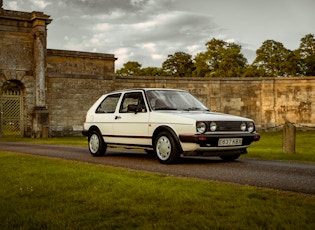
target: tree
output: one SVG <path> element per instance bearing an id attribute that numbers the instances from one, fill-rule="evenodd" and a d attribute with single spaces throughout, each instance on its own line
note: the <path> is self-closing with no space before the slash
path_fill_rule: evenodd
<path id="1" fill-rule="evenodd" d="M 262 45 L 256 52 L 256 58 L 251 66 L 255 68 L 264 76 L 274 77 L 281 76 L 295 76 L 298 72 L 297 68 L 298 64 L 298 57 L 290 50 L 285 48 L 282 43 L 271 40 L 266 40 Z"/>
<path id="2" fill-rule="evenodd" d="M 298 56 L 300 60 L 299 65 L 300 72 L 302 75 L 311 76 L 315 76 L 315 38 L 313 34 L 308 34 L 302 38 L 301 41 L 299 48 L 295 52 L 297 56 Z"/>
<path id="3" fill-rule="evenodd" d="M 241 46 L 234 43 L 227 42 L 213 38 L 208 42 L 206 44 L 207 50 L 206 52 L 197 54 L 195 58 L 195 63 L 196 69 L 194 73 L 195 76 L 206 77 L 241 77 L 242 73 L 247 62 L 246 58 L 241 53 Z"/>
<path id="4" fill-rule="evenodd" d="M 163 75 L 163 72 L 161 68 L 155 67 L 144 67 L 146 68 L 142 68 L 140 72 L 140 76 L 159 76 Z"/>
<path id="5" fill-rule="evenodd" d="M 139 63 L 134 61 L 131 61 L 124 63 L 122 68 L 116 71 L 116 74 L 122 76 L 139 76 L 141 71 L 141 66 L 143 66 Z"/>
<path id="6" fill-rule="evenodd" d="M 164 61 L 162 65 L 162 69 L 166 75 L 169 75 L 181 77 L 186 77 L 191 76 L 192 73 L 195 68 L 192 60 L 192 56 L 191 55 L 184 52 L 175 52 L 174 55 L 168 55 L 168 59 Z"/>
<path id="7" fill-rule="evenodd" d="M 196 77 L 205 77 L 209 71 L 209 67 L 206 60 L 207 58 L 206 54 L 201 52 L 196 55 L 194 59 L 195 69 L 193 72 L 193 76 Z"/>
<path id="8" fill-rule="evenodd" d="M 242 75 L 242 77 L 256 77 L 263 76 L 265 75 L 263 70 L 257 68 L 252 65 L 246 65 L 244 69 L 244 71 Z"/>

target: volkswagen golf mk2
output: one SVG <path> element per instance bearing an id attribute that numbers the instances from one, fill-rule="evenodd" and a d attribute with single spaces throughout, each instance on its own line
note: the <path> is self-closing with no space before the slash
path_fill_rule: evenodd
<path id="1" fill-rule="evenodd" d="M 181 155 L 186 156 L 217 156 L 226 161 L 232 161 L 238 158 L 242 154 L 248 153 L 246 149 L 251 145 L 251 143 L 260 139 L 260 135 L 256 132 L 254 121 L 250 119 L 238 116 L 212 112 L 195 97 L 187 91 L 174 89 L 154 88 L 142 88 L 138 89 L 130 89 L 112 92 L 101 96 L 87 112 L 82 133 L 88 137 L 88 145 L 90 153 L 94 156 L 103 156 L 106 152 L 107 148 L 111 146 L 120 146 L 142 148 L 148 152 L 154 152 L 161 164 L 167 164 L 176 163 L 179 159 Z"/>

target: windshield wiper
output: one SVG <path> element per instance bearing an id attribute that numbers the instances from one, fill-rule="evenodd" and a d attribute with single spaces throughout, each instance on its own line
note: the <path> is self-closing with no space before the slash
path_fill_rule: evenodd
<path id="1" fill-rule="evenodd" d="M 158 107 L 153 110 L 177 110 L 177 108 L 165 107 Z"/>
<path id="2" fill-rule="evenodd" d="M 209 109 L 205 109 L 196 107 L 189 107 L 191 108 L 183 109 L 185 111 L 211 111 Z"/>
<path id="3" fill-rule="evenodd" d="M 201 108 L 193 107 L 189 107 L 191 108 L 184 109 L 182 109 L 186 111 L 190 111 L 203 110 Z"/>

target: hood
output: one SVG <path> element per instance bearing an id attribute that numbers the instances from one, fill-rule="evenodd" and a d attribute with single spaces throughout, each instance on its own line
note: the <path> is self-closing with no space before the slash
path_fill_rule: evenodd
<path id="1" fill-rule="evenodd" d="M 173 114 L 171 115 L 179 116 L 191 119 L 198 121 L 254 121 L 251 119 L 243 117 L 227 114 L 215 112 L 205 111 L 155 111 L 158 113 Z"/>

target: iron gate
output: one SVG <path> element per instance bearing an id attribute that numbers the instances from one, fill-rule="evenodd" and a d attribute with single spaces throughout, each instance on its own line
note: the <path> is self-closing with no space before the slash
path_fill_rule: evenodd
<path id="1" fill-rule="evenodd" d="M 1 99 L 1 127 L 2 135 L 5 136 L 23 136 L 24 125 L 23 118 L 23 102 L 22 97 L 18 91 L 9 91 L 3 93 Z"/>

